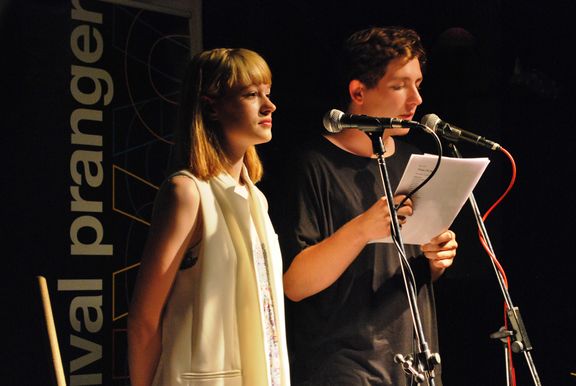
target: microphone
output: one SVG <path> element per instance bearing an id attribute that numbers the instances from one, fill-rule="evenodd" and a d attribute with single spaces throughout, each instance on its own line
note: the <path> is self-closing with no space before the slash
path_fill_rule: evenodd
<path id="1" fill-rule="evenodd" d="M 498 150 L 502 147 L 498 143 L 491 141 L 479 135 L 469 132 L 443 121 L 435 114 L 428 114 L 422 117 L 421 122 L 424 125 L 428 127 L 441 136 L 448 140 L 460 140 L 460 139 L 486 147 L 492 150 Z"/>
<path id="2" fill-rule="evenodd" d="M 323 124 L 326 130 L 332 133 L 338 133 L 347 128 L 355 128 L 365 132 L 381 132 L 387 128 L 404 128 L 421 127 L 420 123 L 414 121 L 398 119 L 399 118 L 381 118 L 362 115 L 346 114 L 336 109 L 332 109 L 330 112 L 326 113 L 323 119 Z"/>

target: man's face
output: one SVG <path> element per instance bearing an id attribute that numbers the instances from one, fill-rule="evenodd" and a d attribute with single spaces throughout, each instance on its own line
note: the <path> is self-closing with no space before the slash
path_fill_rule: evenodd
<path id="1" fill-rule="evenodd" d="M 401 58 L 397 58 L 390 62 L 384 75 L 373 88 L 364 88 L 360 104 L 356 99 L 354 106 L 354 114 L 363 114 L 376 117 L 398 118 L 406 120 L 412 120 L 418 106 L 423 102 L 419 92 L 419 88 L 423 78 L 419 61 L 416 57 L 407 62 Z M 391 130 L 386 130 L 385 134 L 394 135 L 403 135 L 407 133 L 409 129 L 393 129 Z"/>

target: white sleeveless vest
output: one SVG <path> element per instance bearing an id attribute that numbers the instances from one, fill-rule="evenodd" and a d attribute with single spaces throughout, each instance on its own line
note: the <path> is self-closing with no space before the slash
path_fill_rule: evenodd
<path id="1" fill-rule="evenodd" d="M 203 225 L 203 234 L 197 262 L 193 267 L 178 272 L 163 315 L 162 336 L 162 351 L 154 379 L 154 386 L 270 386 L 266 364 L 262 314 L 260 304 L 260 297 L 250 239 L 250 215 L 259 235 L 269 268 L 270 288 L 274 300 L 282 369 L 281 386 L 290 386 L 289 367 L 285 334 L 284 297 L 282 283 L 282 262 L 277 236 L 268 216 L 266 198 L 250 180 L 245 169 L 241 172 L 249 192 L 248 202 L 234 191 L 235 181 L 226 172 L 208 181 L 199 180 L 187 171 L 182 171 L 175 174 L 185 175 L 194 180 L 199 190 Z"/>

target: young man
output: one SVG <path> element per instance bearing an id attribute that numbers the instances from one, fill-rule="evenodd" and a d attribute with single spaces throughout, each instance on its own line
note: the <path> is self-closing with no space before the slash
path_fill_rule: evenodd
<path id="1" fill-rule="evenodd" d="M 335 134 L 325 135 L 303 148 L 290 166 L 294 175 L 289 181 L 291 187 L 280 238 L 285 262 L 284 285 L 288 302 L 287 313 L 291 354 L 292 382 L 297 385 L 408 385 L 409 381 L 400 364 L 394 363 L 394 356 L 410 354 L 417 350 L 409 308 L 397 252 L 393 244 L 373 243 L 369 241 L 390 236 L 391 220 L 371 140 L 363 131 L 348 129 Z M 344 76 L 348 93 L 346 113 L 411 120 L 422 101 L 419 91 L 425 54 L 418 36 L 413 30 L 399 28 L 372 28 L 355 33 L 346 41 L 343 59 L 345 66 Z M 445 231 L 423 246 L 405 245 L 417 282 L 418 305 L 426 338 L 433 353 L 438 351 L 432 284 L 452 263 L 456 254 L 457 244 L 453 231 Z M 408 129 L 386 129 L 382 135 L 388 172 L 394 189 L 411 154 L 420 152 L 415 148 L 394 138 L 408 133 Z M 409 200 L 396 212 L 401 225 L 409 220 L 414 208 Z M 436 384 L 441 386 L 440 369 L 436 366 Z M 396 204 L 404 197 L 393 197 Z"/>

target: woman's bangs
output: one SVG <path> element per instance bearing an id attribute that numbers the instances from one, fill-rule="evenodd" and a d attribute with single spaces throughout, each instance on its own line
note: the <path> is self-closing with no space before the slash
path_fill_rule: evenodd
<path id="1" fill-rule="evenodd" d="M 236 57 L 232 65 L 232 72 L 228 86 L 231 88 L 240 86 L 241 87 L 247 86 L 253 84 L 259 85 L 260 84 L 271 84 L 271 72 L 267 64 L 261 57 L 256 54 L 250 53 L 246 53 L 242 56 Z"/>

